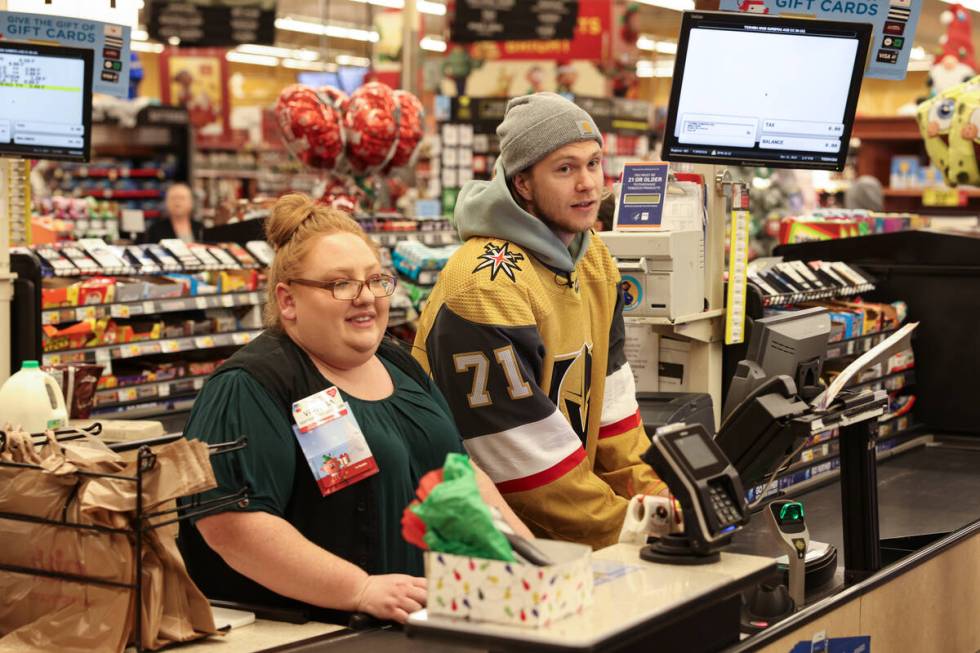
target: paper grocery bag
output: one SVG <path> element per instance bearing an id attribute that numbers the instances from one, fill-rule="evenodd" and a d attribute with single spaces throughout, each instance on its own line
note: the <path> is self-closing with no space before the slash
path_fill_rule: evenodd
<path id="1" fill-rule="evenodd" d="M 122 650 L 128 638 L 130 617 L 130 590 L 17 573 L 0 571 L 0 652 L 51 651 L 66 653 Z M 0 549 L 0 563 L 87 576 L 122 583 L 132 582 L 134 570 L 132 548 L 126 536 L 0 518 L 0 530 L 5 534 Z M 0 468 L 0 511 L 32 515 L 75 523 L 126 528 L 128 521 L 124 516 L 105 511 L 84 515 L 75 497 L 76 490 L 87 481 L 75 473 L 75 465 L 117 466 L 117 455 L 97 454 L 97 448 L 86 448 L 72 463 L 60 447 L 48 446 L 42 452 L 44 469 Z"/>
<path id="2" fill-rule="evenodd" d="M 0 653 L 27 651 L 121 651 L 133 637 L 135 601 L 131 590 L 0 571 Z M 133 529 L 136 483 L 119 479 L 89 478 L 76 473 L 80 470 L 136 475 L 136 460 L 125 461 L 98 441 L 87 439 L 63 443 L 49 441 L 41 454 L 43 470 L 0 467 L 0 511 L 33 515 L 80 524 L 92 524 Z M 0 529 L 6 534 L 0 552 L 1 563 L 88 576 L 123 583 L 133 583 L 135 569 L 131 536 L 0 519 Z M 188 576 L 175 544 L 176 529 L 173 525 L 146 531 L 143 544 L 142 646 L 153 649 L 175 642 L 198 638 L 215 632 L 209 605 Z M 160 509 L 176 497 L 215 488 L 206 444 L 181 440 L 156 450 L 156 464 L 144 474 L 144 512 Z"/>

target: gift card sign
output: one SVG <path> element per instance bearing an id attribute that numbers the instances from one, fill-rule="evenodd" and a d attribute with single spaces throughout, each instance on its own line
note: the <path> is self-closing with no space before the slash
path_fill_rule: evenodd
<path id="1" fill-rule="evenodd" d="M 874 27 L 870 49 L 869 63 L 865 72 L 866 77 L 894 80 L 901 80 L 905 78 L 921 8 L 922 0 L 866 0 L 856 1 L 834 0 L 721 0 L 720 9 L 724 11 L 758 13 L 777 16 L 783 13 L 791 14 L 795 17 L 802 15 L 828 20 L 869 23 Z"/>
<path id="2" fill-rule="evenodd" d="M 78 18 L 0 11 L 0 36 L 11 41 L 38 41 L 53 42 L 62 46 L 92 50 L 94 62 L 93 91 L 123 98 L 129 98 L 130 34 L 131 28 L 127 26 L 100 22 Z"/>

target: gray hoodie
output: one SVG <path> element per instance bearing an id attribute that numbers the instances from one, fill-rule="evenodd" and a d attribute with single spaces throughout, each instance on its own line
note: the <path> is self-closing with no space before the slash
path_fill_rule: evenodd
<path id="1" fill-rule="evenodd" d="M 454 219 L 461 241 L 476 236 L 500 238 L 510 241 L 530 252 L 543 263 L 558 272 L 571 273 L 587 251 L 591 238 L 591 230 L 574 239 L 571 248 L 567 247 L 543 221 L 528 213 L 517 204 L 506 182 L 502 167 L 498 159 L 492 181 L 470 181 L 463 186 L 458 197 L 454 212 Z M 577 245 L 577 252 L 573 255 L 570 250 L 574 251 Z"/>

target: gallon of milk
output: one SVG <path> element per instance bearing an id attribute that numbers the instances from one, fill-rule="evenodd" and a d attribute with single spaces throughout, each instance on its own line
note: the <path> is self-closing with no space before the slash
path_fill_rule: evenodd
<path id="1" fill-rule="evenodd" d="M 7 379 L 0 389 L 0 428 L 7 423 L 14 427 L 20 425 L 23 430 L 32 433 L 41 433 L 48 429 L 55 429 L 67 426 L 68 418 L 63 396 L 60 388 L 54 379 L 40 369 L 38 361 L 28 360 L 23 362 L 21 370 Z"/>

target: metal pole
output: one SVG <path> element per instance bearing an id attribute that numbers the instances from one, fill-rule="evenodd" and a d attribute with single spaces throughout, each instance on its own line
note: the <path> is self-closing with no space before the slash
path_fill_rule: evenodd
<path id="1" fill-rule="evenodd" d="M 840 475 L 845 577 L 845 583 L 857 582 L 869 576 L 882 567 L 880 550 L 876 459 L 875 442 L 879 425 L 875 418 L 840 428 Z"/>
<path id="2" fill-rule="evenodd" d="M 402 33 L 401 88 L 414 94 L 418 95 L 419 39 L 419 14 L 417 10 L 416 0 L 405 0 L 404 7 L 402 11 Z"/>

